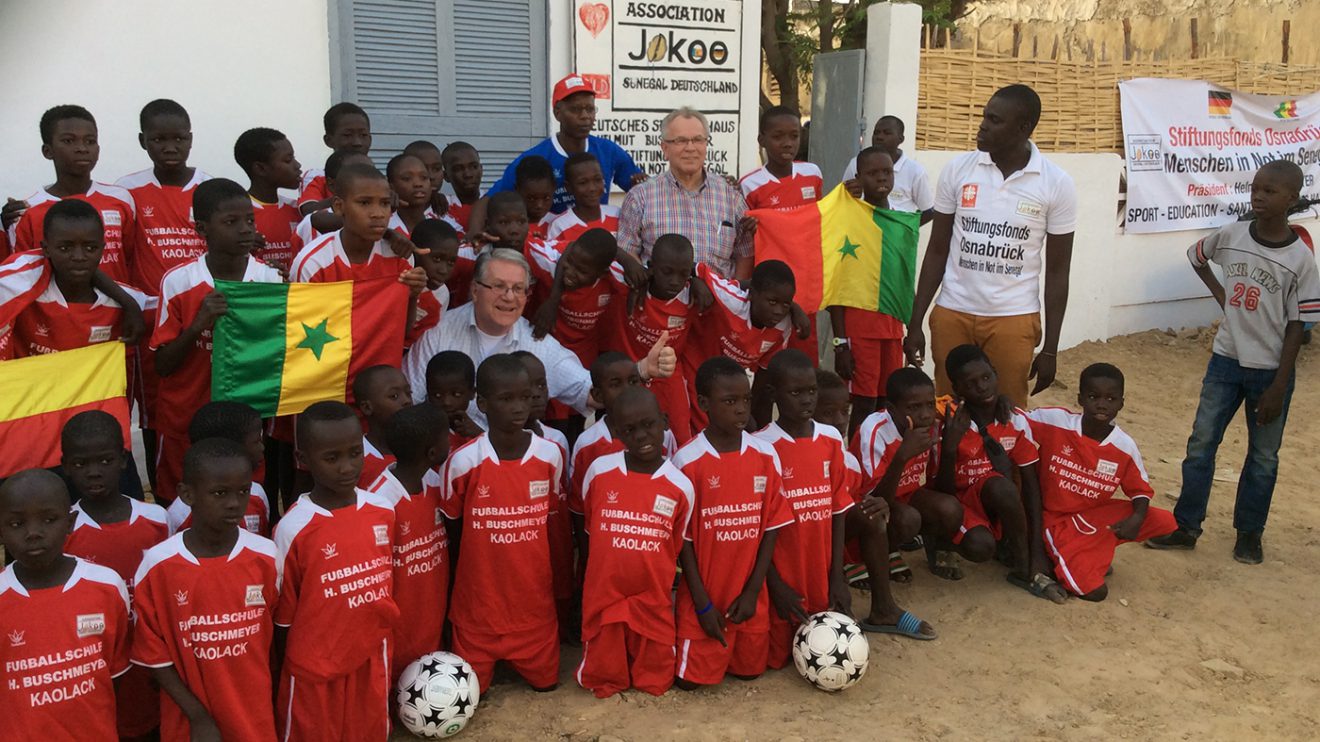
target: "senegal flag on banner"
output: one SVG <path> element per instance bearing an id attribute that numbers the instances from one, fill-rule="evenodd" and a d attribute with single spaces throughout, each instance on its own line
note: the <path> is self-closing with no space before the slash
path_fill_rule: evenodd
<path id="1" fill-rule="evenodd" d="M 300 413 L 315 401 L 348 399 L 350 382 L 361 369 L 378 364 L 401 366 L 409 290 L 392 277 L 362 281 L 282 284 L 216 281 L 216 289 L 225 296 L 228 310 L 215 324 L 212 360 L 212 399 L 245 402 L 265 417 Z"/>
<path id="2" fill-rule="evenodd" d="M 65 423 L 76 414 L 92 410 L 104 411 L 117 418 L 128 441 L 129 405 L 126 396 L 126 372 L 125 345 L 119 342 L 104 342 L 73 350 L 0 362 L 0 450 L 0 479 L 29 468 L 57 466 L 60 459 L 60 434 Z"/>
<path id="3" fill-rule="evenodd" d="M 783 261 L 793 268 L 797 281 L 796 302 L 810 312 L 830 306 L 846 306 L 882 312 L 906 323 L 910 317 L 915 289 L 916 261 L 920 216 L 917 212 L 901 212 L 877 208 L 850 195 L 842 184 L 818 202 L 794 208 L 753 210 L 748 213 L 758 219 L 754 245 L 756 263 L 774 259 Z"/>

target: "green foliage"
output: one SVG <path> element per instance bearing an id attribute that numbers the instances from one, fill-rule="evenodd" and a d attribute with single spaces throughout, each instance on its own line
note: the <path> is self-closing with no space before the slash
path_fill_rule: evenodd
<path id="1" fill-rule="evenodd" d="M 868 8 L 872 5 L 890 0 L 835 0 L 828 20 L 833 41 L 831 48 L 825 48 L 822 40 L 821 15 L 816 8 L 800 12 L 792 12 L 776 19 L 777 37 L 788 44 L 798 76 L 810 79 L 814 56 L 822 52 L 864 48 Z M 922 8 L 922 23 L 939 29 L 954 28 L 956 17 L 966 5 L 966 0 L 915 0 Z"/>

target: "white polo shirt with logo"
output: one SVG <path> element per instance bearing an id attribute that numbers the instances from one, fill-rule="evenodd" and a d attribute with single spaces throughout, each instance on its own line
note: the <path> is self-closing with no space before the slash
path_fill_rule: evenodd
<path id="1" fill-rule="evenodd" d="M 1005 178 L 986 152 L 974 151 L 956 157 L 942 169 L 936 191 L 934 210 L 953 215 L 952 239 L 937 305 L 958 312 L 988 317 L 1031 314 L 1040 312 L 1039 284 L 1046 234 L 1061 235 L 1074 232 L 1078 213 L 1074 181 L 1064 170 L 1046 159 L 1032 142 L 1028 165 Z"/>
<path id="2" fill-rule="evenodd" d="M 932 208 L 935 200 L 926 171 L 922 165 L 900 152 L 900 159 L 894 163 L 893 185 L 888 197 L 889 207 L 893 210 L 923 212 Z M 855 155 L 847 166 L 842 179 L 846 181 L 857 177 L 857 159 Z"/>

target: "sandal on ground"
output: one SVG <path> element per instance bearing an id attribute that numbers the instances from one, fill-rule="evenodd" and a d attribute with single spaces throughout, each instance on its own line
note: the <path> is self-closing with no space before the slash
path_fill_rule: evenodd
<path id="1" fill-rule="evenodd" d="M 872 633 L 896 635 L 922 641 L 934 640 L 938 635 L 930 624 L 920 619 L 908 611 L 904 611 L 896 625 L 880 624 L 873 624 L 863 620 L 858 623 L 863 631 Z M 928 634 L 921 631 L 923 626 L 930 630 Z"/>
<path id="2" fill-rule="evenodd" d="M 918 535 L 910 540 L 902 543 L 900 546 L 900 550 L 904 552 L 908 552 L 921 550 L 924 546 L 924 538 L 922 535 Z"/>
<path id="3" fill-rule="evenodd" d="M 952 551 L 935 549 L 928 549 L 928 564 L 931 573 L 942 579 L 953 581 L 961 580 L 963 576 L 960 566 L 960 561 L 956 552 Z"/>
<path id="4" fill-rule="evenodd" d="M 868 571 L 865 564 L 859 563 L 845 564 L 844 573 L 845 577 L 850 587 L 856 589 L 864 591 L 869 591 L 871 585 Z"/>
<path id="5" fill-rule="evenodd" d="M 1059 604 L 1066 602 L 1067 594 L 1059 583 L 1043 573 L 1037 573 L 1029 582 L 1016 574 L 1010 573 L 1007 577 L 1007 581 L 1011 584 L 1027 591 L 1037 597 Z"/>
<path id="6" fill-rule="evenodd" d="M 906 563 L 900 551 L 894 551 L 889 554 L 889 577 L 891 581 L 903 584 L 907 584 L 911 582 L 913 578 L 913 572 Z"/>

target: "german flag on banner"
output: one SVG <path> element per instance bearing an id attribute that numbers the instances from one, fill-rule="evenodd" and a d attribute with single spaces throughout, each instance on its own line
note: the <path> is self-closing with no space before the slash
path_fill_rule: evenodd
<path id="1" fill-rule="evenodd" d="M 228 311 L 215 324 L 212 358 L 212 399 L 245 402 L 265 417 L 299 413 L 318 400 L 348 400 L 351 381 L 361 369 L 378 364 L 401 366 L 408 298 L 408 289 L 392 277 L 362 281 L 279 284 L 217 281 L 216 289 L 225 295 Z"/>
<path id="2" fill-rule="evenodd" d="M 1289 119 L 1298 117 L 1297 100 L 1286 100 L 1281 102 L 1277 108 L 1273 112 L 1275 117 L 1279 119 Z"/>
<path id="3" fill-rule="evenodd" d="M 1208 92 L 1208 115 L 1215 117 L 1229 117 L 1231 113 L 1233 101 L 1231 92 L 1225 91 L 1216 91 L 1212 90 Z"/>
<path id="4" fill-rule="evenodd" d="M 6 477 L 28 468 L 57 466 L 60 459 L 60 433 L 65 423 L 76 414 L 90 410 L 105 411 L 118 419 L 128 441 L 129 405 L 126 395 L 126 370 L 125 345 L 117 342 L 103 342 L 79 349 L 0 362 L 0 435 L 0 477 Z"/>

